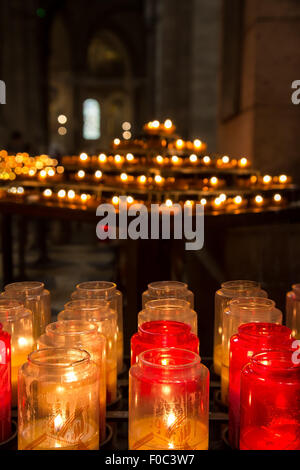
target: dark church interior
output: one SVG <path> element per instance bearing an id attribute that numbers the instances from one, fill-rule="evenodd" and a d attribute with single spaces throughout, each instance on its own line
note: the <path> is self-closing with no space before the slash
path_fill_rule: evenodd
<path id="1" fill-rule="evenodd" d="M 251 450 L 300 450 L 300 371 L 296 379 L 298 403 L 293 411 L 297 425 L 297 444 L 286 443 L 284 432 L 280 445 L 273 440 L 269 447 L 250 447 L 251 436 L 235 445 L 231 432 L 229 399 L 229 438 L 228 433 L 228 405 L 224 399 L 215 362 L 216 334 L 224 343 L 225 327 L 216 333 L 217 296 L 226 281 L 243 280 L 256 281 L 260 293 L 245 295 L 265 302 L 267 296 L 282 314 L 280 323 L 291 328 L 294 338 L 300 339 L 300 236 L 300 2 L 296 0 L 76 0 L 0 0 L 0 278 L 1 282 L 0 321 L 4 326 L 1 302 L 21 300 L 6 288 L 14 283 L 42 282 L 51 295 L 49 323 L 65 318 L 68 301 L 83 302 L 78 285 L 94 281 L 116 284 L 123 297 L 124 359 L 118 367 L 118 394 L 106 411 L 106 437 L 99 446 L 111 450 L 171 449 L 189 450 L 241 448 Z M 147 311 L 143 300 L 149 284 L 161 281 L 174 281 L 186 284 L 193 295 L 197 324 L 195 335 L 199 336 L 201 361 L 210 370 L 210 395 L 209 444 L 194 444 L 191 436 L 179 445 L 179 424 L 172 442 L 169 421 L 168 444 L 157 436 L 145 441 L 142 432 L 134 434 L 134 420 L 148 419 L 129 396 L 142 397 L 145 391 L 133 374 L 128 398 L 128 372 L 132 358 L 133 336 L 138 328 L 138 316 Z M 110 203 L 119 209 L 122 195 L 129 208 L 141 203 L 151 218 L 151 203 L 174 208 L 173 228 L 176 211 L 190 206 L 194 218 L 198 204 L 204 209 L 203 248 L 187 250 L 183 237 L 121 239 L 118 226 L 114 240 L 109 237 L 111 223 L 100 227 L 103 240 L 98 233 L 97 206 Z M 28 438 L 24 430 L 29 425 L 19 412 L 27 378 L 24 368 L 24 377 L 19 380 L 19 411 L 12 407 L 12 419 L 18 423 L 18 450 L 49 449 L 66 446 L 66 437 L 54 445 L 49 437 L 40 445 L 36 429 Z M 1 404 L 0 400 L 0 447 L 16 450 L 16 431 L 13 439 L 6 437 L 1 445 Z M 80 445 L 66 449 L 99 449 L 82 434 Z M 292 289 L 295 300 L 291 321 L 287 299 Z M 1 395 L 1 351 L 0 347 L 0 399 Z M 166 291 L 160 298 L 174 297 Z M 39 406 L 40 419 L 45 418 Z"/>

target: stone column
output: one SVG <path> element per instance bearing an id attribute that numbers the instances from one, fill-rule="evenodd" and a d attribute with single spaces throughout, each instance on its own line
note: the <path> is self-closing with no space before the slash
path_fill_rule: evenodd
<path id="1" fill-rule="evenodd" d="M 223 0 L 223 68 L 221 86 L 219 125 L 219 150 L 223 153 L 246 155 L 253 159 L 255 166 L 263 172 L 275 174 L 282 172 L 290 173 L 298 180 L 300 176 L 299 165 L 299 146 L 300 106 L 293 105 L 291 99 L 292 92 L 291 85 L 293 81 L 300 78 L 299 70 L 300 56 L 300 3 L 295 0 L 234 0 L 237 9 L 240 9 L 240 21 L 232 13 L 232 0 Z M 233 63 L 235 56 L 235 67 Z"/>

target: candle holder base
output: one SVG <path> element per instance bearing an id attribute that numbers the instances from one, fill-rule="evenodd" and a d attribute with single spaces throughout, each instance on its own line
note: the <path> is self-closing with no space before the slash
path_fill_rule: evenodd
<path id="1" fill-rule="evenodd" d="M 17 450 L 17 425 L 16 421 L 12 420 L 12 433 L 10 437 L 7 440 L 0 443 L 0 451 L 5 450 Z"/>
<path id="2" fill-rule="evenodd" d="M 106 424 L 106 439 L 101 443 L 100 444 L 99 448 L 102 449 L 108 449 L 110 446 L 112 439 L 113 435 L 113 431 L 111 426 L 108 424 Z"/>
<path id="3" fill-rule="evenodd" d="M 232 449 L 232 447 L 230 446 L 229 439 L 229 431 L 228 426 L 226 426 L 223 431 L 222 434 L 222 439 L 227 448 L 231 449 L 231 450 L 235 450 L 237 449 Z"/>
<path id="4" fill-rule="evenodd" d="M 217 390 L 215 393 L 215 402 L 218 407 L 222 410 L 226 412 L 228 412 L 228 406 L 223 403 L 221 399 L 221 390 Z"/>
<path id="5" fill-rule="evenodd" d="M 117 391 L 117 396 L 116 400 L 115 400 L 111 403 L 106 406 L 106 409 L 109 410 L 115 409 L 120 403 L 122 398 L 122 394 L 119 388 Z"/>

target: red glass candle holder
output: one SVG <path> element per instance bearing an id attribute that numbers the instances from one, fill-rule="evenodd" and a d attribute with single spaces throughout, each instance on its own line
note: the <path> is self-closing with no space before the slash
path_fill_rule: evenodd
<path id="1" fill-rule="evenodd" d="M 156 348 L 173 347 L 192 351 L 199 354 L 199 340 L 197 336 L 191 332 L 191 328 L 190 325 L 184 323 L 173 321 L 150 321 L 139 326 L 138 333 L 134 334 L 131 339 L 131 365 L 134 365 L 137 361 L 139 354 L 145 351 Z"/>
<path id="2" fill-rule="evenodd" d="M 206 450 L 208 446 L 209 383 L 209 371 L 200 361 L 200 356 L 192 352 L 175 348 L 164 348 L 145 351 L 140 354 L 138 363 L 131 367 L 129 375 L 129 450 Z"/>
<path id="3" fill-rule="evenodd" d="M 250 323 L 239 326 L 238 334 L 232 336 L 230 342 L 230 355 L 229 378 L 229 442 L 233 448 L 239 448 L 240 409 L 240 382 L 241 372 L 243 368 L 254 354 L 268 350 L 286 348 L 288 349 L 292 347 L 291 330 L 285 326 L 269 323 Z"/>
<path id="4" fill-rule="evenodd" d="M 293 350 L 277 351 L 273 350 L 254 355 L 251 361 L 243 370 L 241 376 L 241 413 L 240 446 L 241 450 L 300 450 L 300 365 L 293 362 Z"/>
<path id="5" fill-rule="evenodd" d="M 7 440 L 11 434 L 11 352 L 10 337 L 9 333 L 5 332 L 2 327 L 2 325 L 0 322 L 0 442 Z"/>

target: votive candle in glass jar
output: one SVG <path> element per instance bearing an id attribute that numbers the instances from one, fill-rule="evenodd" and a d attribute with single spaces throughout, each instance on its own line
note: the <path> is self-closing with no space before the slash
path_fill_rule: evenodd
<path id="1" fill-rule="evenodd" d="M 28 281 L 18 282 L 6 285 L 5 288 L 4 296 L 22 302 L 26 308 L 32 311 L 33 317 L 33 333 L 34 341 L 36 341 L 39 336 L 45 332 L 45 326 L 51 322 L 50 292 L 46 290 L 42 282 Z"/>
<path id="2" fill-rule="evenodd" d="M 190 307 L 190 303 L 184 300 L 172 298 L 168 299 L 163 299 L 148 301 L 145 306 L 145 307 L 138 315 L 138 326 L 144 323 L 152 321 L 158 321 L 162 320 L 175 321 L 185 323 L 191 326 L 191 331 L 197 335 L 197 315 L 195 311 Z"/>
<path id="3" fill-rule="evenodd" d="M 144 310 L 145 305 L 148 301 L 161 299 L 166 298 L 175 298 L 188 301 L 192 310 L 194 307 L 194 294 L 188 288 L 187 284 L 182 282 L 174 281 L 159 281 L 148 284 L 148 288 L 142 295 L 142 307 Z"/>
<path id="4" fill-rule="evenodd" d="M 32 352 L 34 344 L 33 337 L 33 331 L 32 312 L 28 309 L 26 309 L 22 303 L 17 301 L 2 297 L 0 300 L 0 322 L 2 323 L 3 329 L 9 333 L 11 337 L 11 374 L 12 396 L 12 406 L 17 407 L 18 376 L 18 372 L 21 365 L 27 361 L 28 354 Z"/>
<path id="5" fill-rule="evenodd" d="M 274 350 L 256 354 L 243 370 L 241 376 L 241 409 L 240 450 L 300 450 L 300 363 L 293 362 L 293 351 L 284 350 L 279 352 Z"/>
<path id="6" fill-rule="evenodd" d="M 260 297 L 244 297 L 242 298 L 233 299 L 223 313 L 222 355 L 221 380 L 221 399 L 223 404 L 228 405 L 229 373 L 229 360 L 230 338 L 237 333 L 239 326 L 245 323 L 260 322 L 282 324 L 282 312 L 275 307 L 275 302 L 269 299 Z"/>
<path id="7" fill-rule="evenodd" d="M 300 284 L 294 284 L 292 287 L 292 291 L 288 292 L 286 298 L 286 324 L 291 328 L 293 336 L 297 339 L 300 339 Z"/>
<path id="8" fill-rule="evenodd" d="M 123 369 L 123 351 L 124 347 L 123 342 L 123 302 L 122 293 L 117 289 L 117 285 L 113 282 L 101 281 L 89 281 L 87 282 L 79 283 L 71 297 L 73 300 L 80 299 L 99 299 L 108 301 L 111 309 L 116 311 L 117 317 L 117 325 L 118 329 L 117 334 L 117 346 L 118 368 L 118 373 L 121 373 Z"/>
<path id="9" fill-rule="evenodd" d="M 116 311 L 111 309 L 106 301 L 100 300 L 87 299 L 85 300 L 77 300 L 71 301 L 65 304 L 65 310 L 58 314 L 58 320 L 85 320 L 97 324 L 99 333 L 103 334 L 106 339 L 106 402 L 108 406 L 117 400 L 117 396 L 117 320 Z"/>
<path id="10" fill-rule="evenodd" d="M 284 348 L 291 349 L 292 345 L 291 330 L 285 326 L 269 323 L 249 323 L 239 326 L 237 334 L 232 336 L 230 342 L 230 356 L 229 379 L 229 439 L 230 445 L 234 448 L 239 448 L 240 412 L 240 388 L 241 372 L 243 368 L 249 361 L 252 356 L 257 353 L 273 349 L 280 349 Z"/>
<path id="11" fill-rule="evenodd" d="M 19 404 L 18 427 L 18 450 L 97 450 L 99 446 L 99 377 L 97 365 L 91 360 L 88 352 L 80 349 L 62 348 L 49 348 L 35 351 L 29 355 L 28 362 L 21 367 L 19 375 Z"/>
<path id="12" fill-rule="evenodd" d="M 129 450 L 208 450 L 208 440 L 209 430 L 208 426 L 209 406 L 209 370 L 201 364 L 199 355 L 190 351 L 174 348 L 160 348 L 146 351 L 140 354 L 138 362 L 130 368 L 129 379 Z"/>
<path id="13" fill-rule="evenodd" d="M 191 333 L 191 329 L 190 325 L 184 323 L 172 321 L 152 321 L 150 322 L 146 322 L 139 326 L 138 333 L 134 334 L 131 339 L 131 365 L 133 365 L 137 362 L 139 354 L 147 350 L 158 348 L 167 348 L 172 347 L 189 350 L 199 354 L 199 339 L 195 334 Z"/>
<path id="14" fill-rule="evenodd" d="M 228 281 L 221 284 L 221 289 L 217 290 L 215 296 L 215 307 L 214 330 L 214 349 L 213 356 L 214 370 L 216 374 L 221 375 L 222 359 L 222 343 L 223 321 L 223 312 L 233 298 L 238 297 L 247 297 L 251 296 L 260 297 L 267 297 L 267 293 L 261 289 L 259 282 L 244 280 L 236 280 L 234 281 Z"/>
<path id="15" fill-rule="evenodd" d="M 106 339 L 103 335 L 99 333 L 97 325 L 91 322 L 82 320 L 68 320 L 64 321 L 60 321 L 49 324 L 46 328 L 46 333 L 39 338 L 37 344 L 38 349 L 45 349 L 51 347 L 57 347 L 83 349 L 87 351 L 91 356 L 91 360 L 95 362 L 99 370 L 99 424 L 100 442 L 104 442 L 106 435 L 106 350 Z M 55 392 L 55 384 L 54 389 Z"/>
<path id="16" fill-rule="evenodd" d="M 3 330 L 2 324 L 0 322 L 0 443 L 7 440 L 11 435 L 11 366 L 11 353 L 10 336 L 7 332 Z"/>

